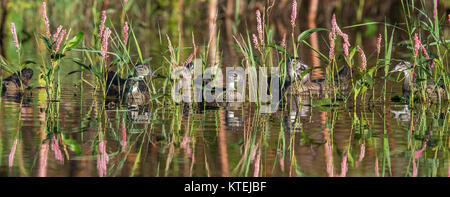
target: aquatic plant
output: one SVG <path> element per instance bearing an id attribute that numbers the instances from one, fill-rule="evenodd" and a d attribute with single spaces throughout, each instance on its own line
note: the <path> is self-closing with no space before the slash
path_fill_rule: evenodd
<path id="1" fill-rule="evenodd" d="M 41 72 L 40 78 L 44 81 L 48 99 L 50 101 L 58 100 L 59 98 L 61 89 L 60 84 L 60 70 L 62 59 L 68 55 L 67 53 L 71 51 L 78 46 L 78 44 L 82 41 L 84 37 L 84 33 L 80 32 L 71 39 L 69 40 L 70 33 L 70 29 L 68 33 L 64 28 L 61 32 L 62 26 L 58 28 L 54 35 L 51 34 L 49 20 L 47 14 L 47 7 L 45 2 L 43 2 L 42 7 L 43 15 L 43 19 L 45 26 L 46 34 L 38 34 L 47 49 L 48 59 L 43 59 L 42 65 L 40 66 Z"/>

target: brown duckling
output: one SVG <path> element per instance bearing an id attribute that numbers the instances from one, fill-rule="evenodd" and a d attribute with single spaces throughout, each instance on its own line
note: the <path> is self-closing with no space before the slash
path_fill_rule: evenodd
<path id="1" fill-rule="evenodd" d="M 2 87 L 2 94 L 10 95 L 14 95 L 22 93 L 28 88 L 29 84 L 30 81 L 33 75 L 33 70 L 29 68 L 24 68 L 20 73 L 18 77 L 18 74 L 14 74 L 3 80 Z"/>
<path id="2" fill-rule="evenodd" d="M 135 67 L 135 70 L 132 78 L 129 78 L 126 83 L 126 87 L 128 104 L 130 106 L 138 106 L 147 104 L 150 100 L 150 96 L 151 96 L 147 85 L 145 79 L 146 76 L 155 77 L 157 76 L 151 69 L 148 65 L 144 65 L 140 64 Z"/>
<path id="3" fill-rule="evenodd" d="M 141 105 L 147 100 L 143 97 L 149 97 L 150 95 L 146 83 L 144 79 L 147 76 L 153 77 L 157 76 L 151 69 L 148 65 L 139 64 L 135 65 L 134 74 L 126 79 L 120 78 L 116 73 L 112 71 L 108 72 L 107 83 L 108 88 L 107 92 L 107 96 L 111 98 L 119 98 L 120 95 L 125 96 L 128 100 L 128 104 L 133 105 Z"/>
<path id="4" fill-rule="evenodd" d="M 388 73 L 391 73 L 400 72 L 404 73 L 405 77 L 404 81 L 402 85 L 402 89 L 403 97 L 409 97 L 411 93 L 411 86 L 415 87 L 416 86 L 416 82 L 415 81 L 411 81 L 412 71 L 413 69 L 410 62 L 404 61 L 401 62 L 395 66 L 393 70 Z M 428 81 L 426 85 L 426 92 L 429 98 L 433 100 L 438 98 L 441 94 L 442 98 L 446 98 L 446 93 L 445 89 L 444 89 L 438 85 L 437 86 L 434 82 Z"/>
<path id="5" fill-rule="evenodd" d="M 312 80 L 310 73 L 305 74 L 301 79 L 303 73 L 310 69 L 308 65 L 304 64 L 300 59 L 292 59 L 288 64 L 287 71 L 288 69 L 288 83 L 290 86 L 291 92 L 295 94 L 324 94 L 330 91 L 333 87 L 327 83 L 325 79 L 316 79 Z M 348 88 L 348 82 L 350 79 L 350 71 L 348 67 L 344 67 L 335 78 L 335 84 L 341 84 L 339 89 L 342 91 L 346 91 Z"/>

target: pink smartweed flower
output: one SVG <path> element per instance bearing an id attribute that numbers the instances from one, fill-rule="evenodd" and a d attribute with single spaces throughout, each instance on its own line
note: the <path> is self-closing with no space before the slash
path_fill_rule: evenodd
<path id="1" fill-rule="evenodd" d="M 104 26 L 106 21 L 107 16 L 106 15 L 106 11 L 104 10 L 103 9 L 102 14 L 101 23 L 99 29 L 100 30 L 99 35 L 100 39 L 104 38 L 103 37 L 104 30 Z"/>
<path id="2" fill-rule="evenodd" d="M 421 46 L 421 42 L 419 38 L 418 39 L 418 35 L 417 32 L 414 36 L 415 44 L 415 57 L 419 56 L 418 55 L 419 50 Z"/>
<path id="3" fill-rule="evenodd" d="M 338 31 L 340 31 L 339 26 L 337 24 L 336 18 L 335 14 L 333 14 L 332 19 L 332 34 L 335 36 Z"/>
<path id="4" fill-rule="evenodd" d="M 14 141 L 13 145 L 11 149 L 11 151 L 9 155 L 9 167 L 11 168 L 13 166 L 14 162 L 14 158 L 17 146 L 18 141 L 17 137 Z"/>
<path id="5" fill-rule="evenodd" d="M 381 46 L 382 36 L 380 33 L 377 40 L 377 53 L 379 57 L 381 50 Z"/>
<path id="6" fill-rule="evenodd" d="M 59 50 L 63 39 L 65 34 L 66 34 L 66 30 L 62 30 L 61 34 L 60 34 L 58 39 L 56 43 L 56 47 L 54 52 L 57 53 Z"/>
<path id="7" fill-rule="evenodd" d="M 358 44 L 357 48 L 359 51 L 361 55 L 362 63 L 361 65 L 363 70 L 366 71 L 367 67 L 367 59 L 364 52 L 360 47 Z"/>
<path id="8" fill-rule="evenodd" d="M 47 36 L 50 38 L 51 34 L 50 31 L 50 27 L 49 20 L 47 15 L 47 11 L 46 2 L 44 1 L 42 5 L 43 18 L 45 26 Z"/>
<path id="9" fill-rule="evenodd" d="M 282 48 L 286 48 L 286 34 L 287 33 L 283 34 L 283 37 L 280 45 Z"/>
<path id="10" fill-rule="evenodd" d="M 425 45 L 421 45 L 421 49 L 424 56 L 428 59 L 430 59 L 431 58 L 428 53 L 425 47 L 423 46 Z M 433 60 L 430 64 L 430 65 L 433 70 L 434 66 L 434 64 Z"/>
<path id="11" fill-rule="evenodd" d="M 332 32 L 334 36 L 336 33 L 343 38 L 344 42 L 343 46 L 346 57 L 349 57 L 349 49 L 351 46 L 349 40 L 349 36 L 346 34 L 342 32 L 342 31 L 339 27 L 336 20 L 335 14 L 333 14 L 332 23 Z"/>
<path id="12" fill-rule="evenodd" d="M 107 164 L 109 161 L 109 157 L 106 151 L 106 143 L 103 139 L 99 144 L 99 149 L 97 155 L 97 166 L 98 172 L 100 177 L 103 177 L 107 172 Z"/>
<path id="13" fill-rule="evenodd" d="M 52 139 L 51 149 L 54 153 L 56 160 L 60 162 L 60 164 L 63 164 L 64 162 L 64 157 L 59 147 L 58 141 L 54 135 Z"/>
<path id="14" fill-rule="evenodd" d="M 192 62 L 198 50 L 197 46 L 196 48 L 195 46 L 194 50 L 190 55 L 186 61 L 184 65 L 186 67 Z"/>
<path id="15" fill-rule="evenodd" d="M 297 9 L 297 0 L 293 0 L 292 7 L 291 20 L 291 24 L 293 28 L 296 26 Z"/>
<path id="16" fill-rule="evenodd" d="M 126 46 L 128 39 L 129 27 L 127 22 L 125 22 L 124 29 L 124 43 Z"/>
<path id="17" fill-rule="evenodd" d="M 257 36 L 255 34 L 251 35 L 253 36 L 253 43 L 255 48 L 258 49 L 259 49 L 259 42 Z"/>
<path id="18" fill-rule="evenodd" d="M 412 74 L 414 83 L 416 82 L 417 76 L 417 75 L 414 70 L 412 70 Z"/>
<path id="19" fill-rule="evenodd" d="M 60 25 L 57 29 L 56 33 L 53 35 L 53 41 L 56 41 L 63 27 Z"/>
<path id="20" fill-rule="evenodd" d="M 125 6 L 128 2 L 128 0 L 125 0 L 123 2 Z"/>
<path id="21" fill-rule="evenodd" d="M 259 38 L 262 44 L 263 42 L 264 44 L 264 39 L 263 30 L 262 23 L 261 14 L 259 10 L 256 11 L 257 25 L 257 29 Z"/>
<path id="22" fill-rule="evenodd" d="M 330 46 L 329 57 L 329 61 L 332 62 L 333 60 L 335 48 L 335 36 L 331 31 L 329 34 L 329 42 Z"/>
<path id="23" fill-rule="evenodd" d="M 102 41 L 102 47 L 101 49 L 103 58 L 106 62 L 108 56 L 107 54 L 108 50 L 108 46 L 109 38 L 111 34 L 111 30 L 107 27 L 104 32 L 104 35 Z"/>
<path id="24" fill-rule="evenodd" d="M 351 45 L 350 44 L 348 39 L 348 35 L 346 34 L 342 34 L 341 36 L 344 40 L 343 49 L 344 47 L 344 52 L 347 58 L 348 56 L 349 58 L 349 49 Z"/>
<path id="25" fill-rule="evenodd" d="M 18 40 L 17 34 L 16 27 L 14 23 L 11 23 L 11 30 L 15 46 L 16 46 L 17 52 L 21 51 L 20 50 L 20 46 Z"/>

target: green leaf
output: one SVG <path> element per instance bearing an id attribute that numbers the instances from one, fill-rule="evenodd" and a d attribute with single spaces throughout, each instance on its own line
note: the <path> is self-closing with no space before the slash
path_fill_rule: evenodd
<path id="1" fill-rule="evenodd" d="M 62 52 L 64 55 L 64 53 L 69 51 L 76 47 L 83 39 L 84 38 L 84 34 L 83 32 L 79 32 L 78 34 L 65 44 L 64 48 Z"/>
<path id="2" fill-rule="evenodd" d="M 48 50 L 51 51 L 52 47 L 52 45 L 48 39 L 49 38 L 47 38 L 44 36 L 40 34 L 37 35 L 43 40 L 46 45 Z"/>
<path id="3" fill-rule="evenodd" d="M 76 143 L 78 142 L 72 138 L 68 137 L 67 137 L 64 135 L 62 135 L 63 144 L 67 145 L 69 149 L 78 155 L 81 155 L 82 153 L 81 147 L 80 144 Z"/>
<path id="4" fill-rule="evenodd" d="M 306 39 L 309 36 L 313 33 L 321 31 L 328 31 L 328 29 L 324 28 L 316 28 L 314 29 L 310 29 L 303 32 L 298 36 L 298 41 L 299 43 Z"/>

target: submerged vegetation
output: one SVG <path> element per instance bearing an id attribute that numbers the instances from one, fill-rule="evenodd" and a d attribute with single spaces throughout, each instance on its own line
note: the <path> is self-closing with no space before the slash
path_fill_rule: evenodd
<path id="1" fill-rule="evenodd" d="M 6 45 L 2 46 L 0 62 L 4 76 L 12 76 L 2 81 L 3 96 L 0 114 L 15 113 L 17 118 L 15 125 L 2 123 L 0 133 L 0 166 L 5 166 L 2 162 L 4 147 L 9 147 L 8 164 L 10 174 L 24 176 L 48 176 L 48 150 L 52 151 L 58 164 L 63 166 L 66 159 L 72 162 L 96 160 L 96 175 L 103 176 L 381 176 L 442 176 L 443 169 L 449 166 L 448 103 L 450 99 L 449 38 L 450 16 L 439 9 L 450 6 L 438 1 L 412 0 L 399 0 L 398 14 L 402 17 L 402 21 L 383 21 L 363 20 L 366 1 L 348 1 L 356 6 L 356 24 L 348 24 L 339 13 L 330 13 L 324 27 L 316 28 L 317 0 L 307 3 L 310 8 L 308 28 L 303 27 L 300 11 L 304 3 L 295 1 L 230 1 L 225 10 L 225 28 L 221 27 L 217 0 L 208 1 L 208 30 L 205 36 L 193 26 L 184 29 L 183 16 L 173 12 L 159 11 L 177 6 L 181 9 L 193 9 L 188 6 L 195 1 L 153 1 L 149 4 L 130 0 L 109 6 L 109 1 L 92 0 L 86 3 L 75 1 L 68 4 L 66 16 L 54 14 L 64 3 L 59 1 L 39 2 L 20 1 L 25 8 L 39 10 L 39 25 L 29 33 L 24 26 L 30 22 L 10 17 L 10 42 L 16 54 L 5 53 Z M 38 142 L 37 159 L 24 169 L 23 156 L 16 153 L 18 148 L 25 146 L 23 126 L 29 105 L 35 105 L 39 110 Z M 196 89 L 202 94 L 211 90 L 218 102 L 175 102 L 173 97 L 177 90 L 191 94 L 182 98 L 191 101 L 197 98 Z M 237 83 L 237 74 L 231 83 L 220 73 L 228 67 L 245 69 L 244 84 Z M 148 21 L 148 12 L 164 19 L 155 30 L 135 16 L 135 10 L 144 9 L 141 17 Z M 243 6 L 254 7 L 249 17 L 256 25 L 243 24 L 241 17 Z M 276 102 L 280 109 L 270 114 L 265 114 L 259 109 L 271 101 Z M 320 160 L 325 166 L 316 167 L 304 160 L 318 153 L 325 157 Z M 12 110 L 5 105 L 12 97 L 4 95 L 7 89 L 20 93 L 13 97 L 17 110 Z M 280 94 L 256 88 L 258 78 L 270 87 L 278 87 Z M 267 98 L 253 103 L 250 89 L 258 89 L 260 94 L 268 93 Z M 227 95 L 238 92 L 243 88 L 243 102 L 229 102 Z M 283 7 L 283 12 L 289 12 L 287 29 L 283 26 L 277 6 Z M 69 130 L 65 118 L 77 116 L 77 131 Z M 359 173 L 355 170 L 363 163 L 369 164 L 374 171 Z M 393 169 L 392 164 L 398 158 L 407 163 L 402 170 Z M 70 101 L 76 102 L 76 113 L 66 112 Z M 370 45 L 362 41 L 361 29 L 366 30 L 367 40 L 375 41 Z M 26 46 L 35 49 L 37 58 L 25 50 Z M 72 13 L 77 5 L 86 8 L 79 13 Z M 14 90 L 10 89 L 12 78 L 17 81 Z M 279 69 L 280 75 L 270 72 L 269 68 Z M 142 165 L 151 165 L 151 171 L 144 171 Z M 405 143 L 398 145 L 392 141 L 400 138 Z M 187 17 L 198 18 L 200 14 L 194 12 Z M 30 68 L 34 70 L 35 76 L 29 81 L 34 72 L 23 72 Z M 34 92 L 38 94 L 38 101 L 32 101 Z M 22 30 L 17 32 L 16 24 L 20 23 Z M 225 92 L 219 91 L 226 81 Z M 339 11 L 346 1 L 336 6 Z M 200 86 L 191 83 L 200 79 Z M 402 94 L 392 90 L 402 88 Z M 432 167 L 420 169 L 420 164 Z M 17 165 L 20 172 L 12 173 Z M 392 125 L 391 120 L 398 122 L 397 126 Z M 229 130 L 239 131 L 230 135 Z M 87 171 L 83 176 L 92 176 Z M 8 7 L 17 2 L 9 2 Z M 149 38 L 152 46 L 147 46 Z"/>

